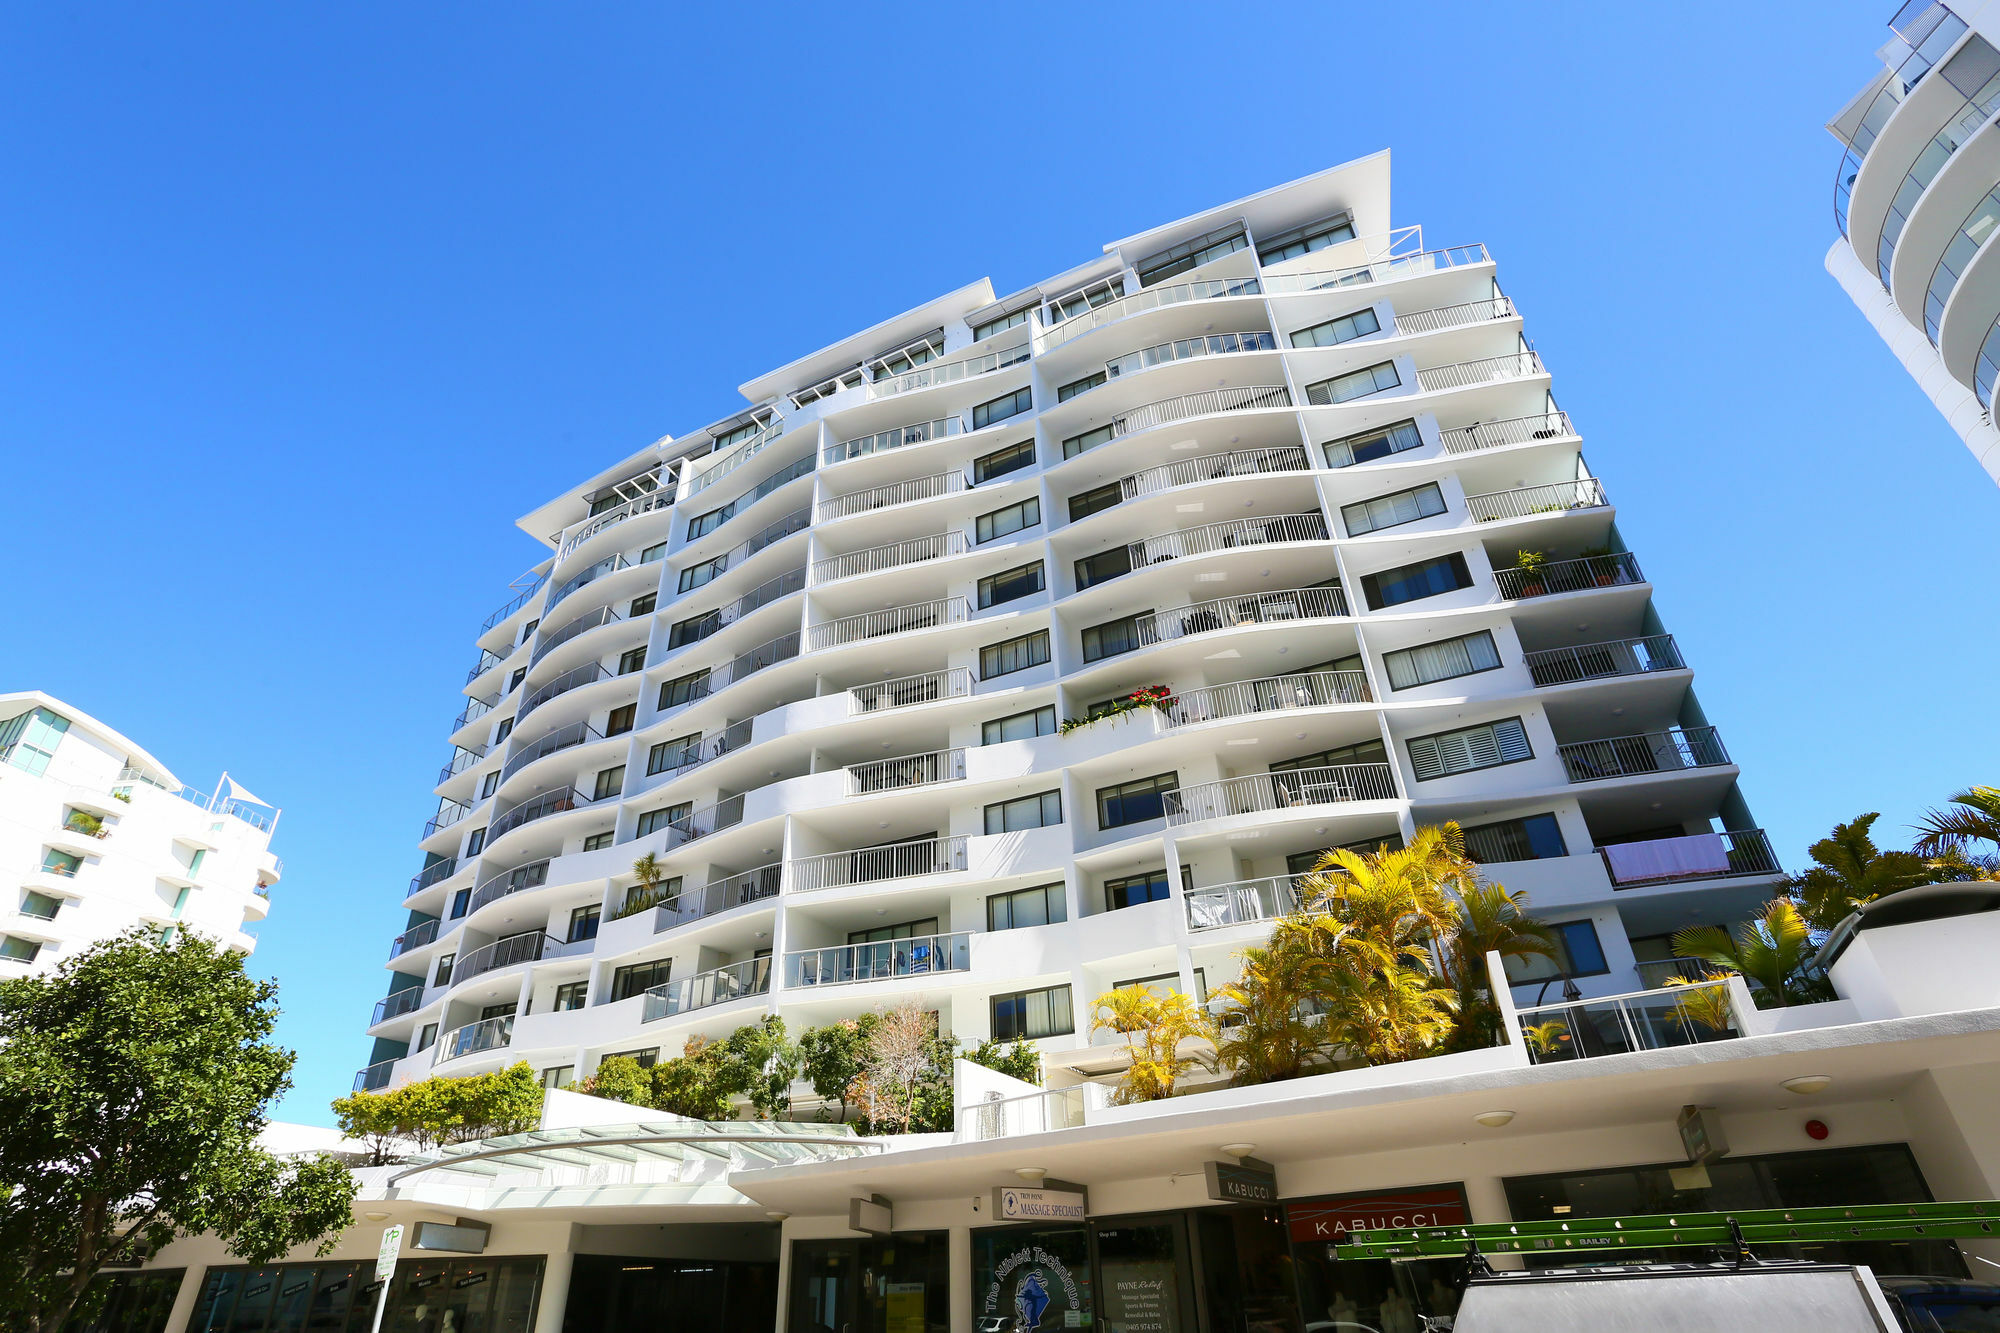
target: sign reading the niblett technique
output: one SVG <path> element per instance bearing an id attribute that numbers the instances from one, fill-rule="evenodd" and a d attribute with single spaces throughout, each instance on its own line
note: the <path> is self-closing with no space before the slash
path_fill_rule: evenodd
<path id="1" fill-rule="evenodd" d="M 1351 1194 L 1288 1202 L 1284 1205 L 1291 1237 L 1295 1242 L 1340 1242 L 1355 1229 L 1385 1229 L 1469 1224 L 1471 1220 L 1461 1186 L 1446 1186 L 1394 1191 Z"/>
<path id="2" fill-rule="evenodd" d="M 1278 1197 L 1274 1166 L 1254 1158 L 1246 1157 L 1234 1162 L 1208 1161 L 1204 1163 L 1204 1176 L 1209 1199 L 1228 1202 L 1275 1202 Z"/>
<path id="3" fill-rule="evenodd" d="M 994 1196 L 994 1217 L 1001 1221 L 1084 1221 L 1088 1202 L 1082 1191 L 1039 1188 L 995 1187 Z"/>
<path id="4" fill-rule="evenodd" d="M 994 1269 L 993 1279 L 984 1297 L 983 1313 L 990 1317 L 1012 1312 L 1016 1327 L 1026 1333 L 1045 1328 L 1078 1328 L 1088 1326 L 1089 1318 L 1073 1275 L 1063 1262 L 1040 1245 L 1026 1245 L 1001 1259 Z"/>

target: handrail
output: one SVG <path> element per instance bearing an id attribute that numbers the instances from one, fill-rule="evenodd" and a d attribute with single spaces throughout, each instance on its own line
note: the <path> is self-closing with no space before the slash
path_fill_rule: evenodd
<path id="1" fill-rule="evenodd" d="M 512 1014 L 474 1022 L 446 1032 L 439 1039 L 434 1049 L 434 1064 L 489 1050 L 505 1048 L 510 1045 L 514 1018 Z"/>
<path id="2" fill-rule="evenodd" d="M 737 794 L 700 808 L 665 824 L 668 837 L 660 851 L 667 852 L 741 823 L 745 806 L 745 794 Z"/>
<path id="3" fill-rule="evenodd" d="M 1226 718 L 1268 712 L 1373 702 L 1365 670 L 1342 670 L 1313 672 L 1260 678 L 1185 691 L 1174 696 L 1163 710 L 1162 728 L 1169 729 Z"/>
<path id="4" fill-rule="evenodd" d="M 754 729 L 755 718 L 745 718 L 697 740 L 694 744 L 684 747 L 677 760 L 656 770 L 649 768 L 648 777 L 663 775 L 677 777 L 748 744 Z"/>
<path id="5" fill-rule="evenodd" d="M 632 567 L 632 562 L 621 552 L 595 562 L 551 591 L 542 612 L 545 618 L 568 596 L 600 578 L 622 569 Z"/>
<path id="6" fill-rule="evenodd" d="M 1515 353 L 1417 370 L 1418 390 L 1430 392 L 1512 380 L 1547 373 L 1538 353 L 1532 350 L 1522 350 Z"/>
<path id="7" fill-rule="evenodd" d="M 644 992 L 641 1022 L 647 1023 L 739 999 L 768 994 L 771 982 L 771 959 L 767 956 L 719 967 L 688 977 L 669 981 Z"/>
<path id="8" fill-rule="evenodd" d="M 830 853 L 787 861 L 786 878 L 795 890 L 803 892 L 889 880 L 963 871 L 967 868 L 968 836 L 960 835 Z"/>
<path id="9" fill-rule="evenodd" d="M 1302 446 L 1284 445 L 1272 447 L 1207 454 L 1143 470 L 1120 479 L 1121 498 L 1129 500 L 1181 486 L 1203 483 L 1223 478 L 1311 469 L 1310 457 Z"/>
<path id="10" fill-rule="evenodd" d="M 1404 313 L 1396 312 L 1394 316 L 1394 332 L 1398 335 L 1418 334 L 1509 318 L 1517 312 L 1510 298 L 1497 296 L 1489 299 Z"/>
<path id="11" fill-rule="evenodd" d="M 448 856 L 412 877 L 406 897 L 414 895 L 422 890 L 451 877 L 459 867 L 459 859 L 455 856 Z"/>
<path id="12" fill-rule="evenodd" d="M 1232 548 L 1281 543 L 1330 540 L 1330 535 L 1323 515 L 1318 511 L 1293 514 L 1271 515 L 1234 520 L 1171 531 L 1127 545 L 1133 568 Z"/>
<path id="13" fill-rule="evenodd" d="M 548 652 L 588 631 L 624 619 L 611 605 L 605 605 L 586 613 L 545 637 L 539 637 L 536 646 L 530 655 L 529 665 L 532 669 Z"/>
<path id="14" fill-rule="evenodd" d="M 787 952 L 785 986 L 789 987 L 843 984 L 970 970 L 970 931 Z"/>
<path id="15" fill-rule="evenodd" d="M 565 943 L 541 930 L 534 930 L 503 938 L 464 955 L 455 962 L 452 972 L 453 985 L 502 968 L 559 956 L 565 951 Z"/>
<path id="16" fill-rule="evenodd" d="M 817 520 L 822 523 L 901 504 L 963 492 L 969 483 L 963 470 L 954 470 L 889 484 L 829 498 L 817 506 Z"/>
<path id="17" fill-rule="evenodd" d="M 465 683 L 469 684 L 487 671 L 500 664 L 505 660 L 505 655 L 481 648 L 478 663 L 466 673 Z"/>
<path id="18" fill-rule="evenodd" d="M 535 575 L 530 583 L 515 597 L 491 615 L 481 624 L 481 635 L 507 619 L 523 607 L 546 582 L 548 575 L 544 572 Z"/>
<path id="19" fill-rule="evenodd" d="M 1086 447 L 1083 452 L 1124 436 L 1194 417 L 1238 411 L 1289 407 L 1293 405 L 1289 389 L 1283 385 L 1257 385 L 1209 390 L 1148 403 L 1114 415 L 1109 421 L 1080 434 L 1093 435 L 1100 431 L 1107 431 L 1103 438 Z"/>
<path id="20" fill-rule="evenodd" d="M 850 713 L 856 715 L 886 711 L 947 698 L 968 697 L 973 691 L 973 673 L 967 667 L 955 667 L 942 670 L 916 674 L 852 687 L 847 690 Z"/>
<path id="21" fill-rule="evenodd" d="M 1225 597 L 1152 612 L 1136 619 L 1136 648 L 1233 626 L 1348 617 L 1350 610 L 1342 588 L 1333 586 L 1276 590 Z"/>
<path id="22" fill-rule="evenodd" d="M 477 802 L 465 802 L 441 800 L 439 810 L 426 824 L 421 838 L 426 839 L 434 834 L 463 820 Z"/>
<path id="23" fill-rule="evenodd" d="M 1105 363 L 1107 379 L 1116 379 L 1160 365 L 1210 356 L 1279 350 L 1275 335 L 1264 330 L 1247 332 L 1205 334 L 1158 344 L 1113 358 Z"/>
<path id="24" fill-rule="evenodd" d="M 966 548 L 965 535 L 961 528 L 885 544 L 839 555 L 815 562 L 812 567 L 812 582 L 823 583 L 963 554 Z"/>
<path id="25" fill-rule="evenodd" d="M 1546 686 L 1659 671 L 1684 669 L 1685 664 L 1671 635 L 1664 634 L 1590 643 L 1524 653 L 1523 659 L 1536 686 Z"/>
<path id="26" fill-rule="evenodd" d="M 1391 767 L 1386 763 L 1361 763 L 1259 773 L 1186 787 L 1163 795 L 1168 827 L 1243 814 L 1336 803 L 1397 799 Z"/>
<path id="27" fill-rule="evenodd" d="M 391 960 L 434 942 L 437 937 L 441 922 L 437 920 L 418 923 L 393 940 L 389 956 Z"/>
<path id="28" fill-rule="evenodd" d="M 538 861 L 501 871 L 479 882 L 469 899 L 468 912 L 475 912 L 486 905 L 507 896 L 546 885 L 551 861 L 548 857 Z"/>
<path id="29" fill-rule="evenodd" d="M 452 727 L 454 733 L 489 713 L 497 706 L 503 696 L 496 696 L 489 699 L 475 697 L 470 700 L 465 708 L 454 720 Z"/>
<path id="30" fill-rule="evenodd" d="M 844 771 L 847 776 L 847 794 L 853 796 L 961 780 L 966 776 L 966 749 L 959 747 L 872 761 L 848 766 Z"/>
<path id="31" fill-rule="evenodd" d="M 1272 294 L 1291 294 L 1313 292 L 1335 287 L 1373 283 L 1415 276 L 1490 261 L 1483 242 L 1416 253 L 1338 269 L 1312 272 L 1265 273 L 1263 279 L 1266 291 Z"/>
<path id="32" fill-rule="evenodd" d="M 592 804 L 594 799 L 573 788 L 565 788 L 531 797 L 511 807 L 503 814 L 493 820 L 489 827 L 487 842 L 488 847 L 502 835 L 530 822 Z"/>
<path id="33" fill-rule="evenodd" d="M 673 487 L 667 486 L 646 493 L 587 519 L 562 538 L 555 557 L 558 563 L 565 559 L 584 542 L 604 531 L 630 518 L 659 509 L 671 508 L 675 502 Z"/>
<path id="34" fill-rule="evenodd" d="M 1192 301 L 1260 294 L 1263 290 L 1258 278 L 1210 280 L 1147 288 L 1081 311 L 1052 324 L 1048 322 L 1049 306 L 1038 307 L 1037 322 L 1043 325 L 1037 336 L 1043 351 L 1048 351 L 1092 330 L 1149 310 Z"/>
<path id="35" fill-rule="evenodd" d="M 418 985 L 394 992 L 375 1004 L 369 1026 L 373 1027 L 391 1018 L 398 1017 L 420 1008 L 425 987 Z"/>
<path id="36" fill-rule="evenodd" d="M 1271 920 L 1297 912 L 1300 904 L 1300 889 L 1306 877 L 1302 874 L 1285 874 L 1192 889 L 1184 894 L 1187 921 L 1190 930 L 1205 930 Z"/>
<path id="37" fill-rule="evenodd" d="M 502 767 L 501 774 L 503 783 L 526 765 L 563 750 L 606 738 L 585 720 L 571 723 L 547 733 L 532 743 L 520 746 Z"/>
<path id="38" fill-rule="evenodd" d="M 1732 762 L 1717 735 L 1716 728 L 1712 726 L 1640 733 L 1558 745 L 1568 782 L 1575 783 L 1728 764 Z"/>
<path id="39" fill-rule="evenodd" d="M 677 572 L 713 564 L 717 575 L 735 569 L 743 562 L 780 541 L 809 527 L 811 522 L 811 507 L 806 505 L 774 521 L 754 536 L 719 556 L 696 560 L 684 565 L 676 565 Z M 713 581 L 714 574 L 709 579 L 675 596 L 684 596 Z"/>
<path id="40" fill-rule="evenodd" d="M 1764 830 L 1750 829 L 1655 839 L 1618 845 L 1624 849 L 1643 848 L 1652 850 L 1635 858 L 1603 846 L 1597 849 L 1615 889 L 1686 879 L 1779 874 L 1783 872 Z"/>
<path id="41" fill-rule="evenodd" d="M 1571 420 L 1566 412 L 1556 410 L 1544 413 L 1485 422 L 1475 422 L 1468 426 L 1441 431 L 1440 437 L 1445 453 L 1462 454 L 1497 447 L 1576 435 Z"/>
<path id="42" fill-rule="evenodd" d="M 946 363 L 927 365 L 891 378 L 873 382 L 870 386 L 869 398 L 880 398 L 975 377 L 1028 361 L 1031 355 L 1030 345 L 1026 341 L 1013 346 L 994 350 L 979 356 Z"/>
<path id="43" fill-rule="evenodd" d="M 714 456 L 700 461 L 706 462 L 710 465 L 697 473 L 692 471 L 691 462 L 685 488 L 689 497 L 699 493 L 742 466 L 784 436 L 783 423 L 773 417 L 763 430 L 736 445 L 718 457 Z"/>
<path id="44" fill-rule="evenodd" d="M 486 755 L 486 746 L 463 747 L 455 745 L 453 758 L 442 767 L 436 783 L 441 784 L 472 767 L 482 760 Z"/>
<path id="45" fill-rule="evenodd" d="M 1514 488 L 1502 491 L 1466 496 L 1467 513 L 1476 521 L 1485 522 L 1609 505 L 1598 478 L 1586 477 L 1564 482 Z"/>
<path id="46" fill-rule="evenodd" d="M 654 932 L 659 933 L 742 906 L 748 905 L 777 895 L 783 890 L 784 862 L 773 862 L 676 895 L 658 902 L 655 909 Z"/>
<path id="47" fill-rule="evenodd" d="M 969 602 L 962 595 L 849 616 L 811 626 L 808 631 L 811 650 L 819 650 L 888 635 L 966 621 L 970 614 Z"/>
<path id="48" fill-rule="evenodd" d="M 395 1065 L 400 1057 L 394 1057 L 366 1066 L 356 1074 L 353 1084 L 353 1092 L 374 1091 L 387 1086 Z"/>
<path id="49" fill-rule="evenodd" d="M 829 465 L 859 457 L 960 434 L 968 428 L 964 417 L 953 416 L 893 428 L 860 438 L 836 443 L 821 450 L 823 463 Z"/>
<path id="50" fill-rule="evenodd" d="M 603 679 L 616 678 L 600 662 L 590 661 L 548 681 L 522 700 L 516 715 L 517 726 L 532 712 L 543 704 L 570 691 Z"/>
<path id="51" fill-rule="evenodd" d="M 1520 1008 L 1516 1019 L 1533 1062 L 1594 1057 L 1673 1047 L 1740 1036 L 1742 1026 L 1727 977 L 1676 986 Z M 1720 1029 L 1709 1027 L 1707 999 L 1719 997 L 1721 1010 L 1728 1016 L 1728 1026 Z"/>
<path id="52" fill-rule="evenodd" d="M 1544 595 L 1581 591 L 1586 589 L 1637 584 L 1645 581 L 1634 556 L 1628 552 L 1585 557 L 1543 564 L 1532 570 L 1506 566 L 1493 571 L 1501 596 L 1508 600 L 1522 600 Z"/>
<path id="53" fill-rule="evenodd" d="M 666 711 L 673 711 L 712 696 L 724 688 L 768 667 L 797 657 L 800 651 L 801 635 L 795 631 L 761 644 L 710 670 L 691 688 L 688 699 Z"/>
<path id="54" fill-rule="evenodd" d="M 1040 1089 L 1011 1098 L 990 1094 L 986 1100 L 962 1103 L 955 1108 L 955 1140 L 961 1142 L 980 1142 L 1084 1126 L 1091 1094 L 1084 1091 L 1101 1085 L 1083 1084 L 1064 1088 Z"/>

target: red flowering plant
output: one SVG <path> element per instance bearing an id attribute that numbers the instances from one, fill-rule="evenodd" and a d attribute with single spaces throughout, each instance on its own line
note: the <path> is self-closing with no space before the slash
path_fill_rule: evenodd
<path id="1" fill-rule="evenodd" d="M 1080 718 L 1065 718 L 1059 726 L 1060 733 L 1066 735 L 1075 730 L 1105 719 L 1150 708 L 1165 712 L 1174 704 L 1174 697 L 1169 686 L 1161 684 L 1141 688 L 1126 695 L 1093 707 L 1087 716 Z"/>

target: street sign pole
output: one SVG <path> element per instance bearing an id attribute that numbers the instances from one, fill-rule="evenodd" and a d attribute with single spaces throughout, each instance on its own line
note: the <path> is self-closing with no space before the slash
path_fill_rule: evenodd
<path id="1" fill-rule="evenodd" d="M 377 1307 L 374 1317 L 371 1333 L 380 1333 L 388 1294 L 405 1228 L 400 1224 L 384 1228 L 374 1274 L 379 1285 Z"/>

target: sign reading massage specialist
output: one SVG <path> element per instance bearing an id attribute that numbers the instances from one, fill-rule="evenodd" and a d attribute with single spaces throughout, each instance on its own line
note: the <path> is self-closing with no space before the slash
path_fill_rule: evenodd
<path id="1" fill-rule="evenodd" d="M 1341 1242 L 1353 1230 L 1469 1224 L 1471 1220 L 1461 1185 L 1328 1196 L 1287 1202 L 1284 1207 L 1291 1238 L 1295 1242 Z"/>
<path id="2" fill-rule="evenodd" d="M 1044 1188 L 996 1187 L 994 1193 L 994 1216 L 997 1221 L 1084 1222 L 1087 1209 L 1087 1196 L 1081 1191 Z"/>
<path id="3" fill-rule="evenodd" d="M 974 1232 L 974 1261 L 976 1314 L 980 1318 L 1005 1317 L 1024 1333 L 1085 1329 L 1093 1327 L 1087 1232 L 1079 1226 L 1044 1229 L 1016 1228 Z"/>

